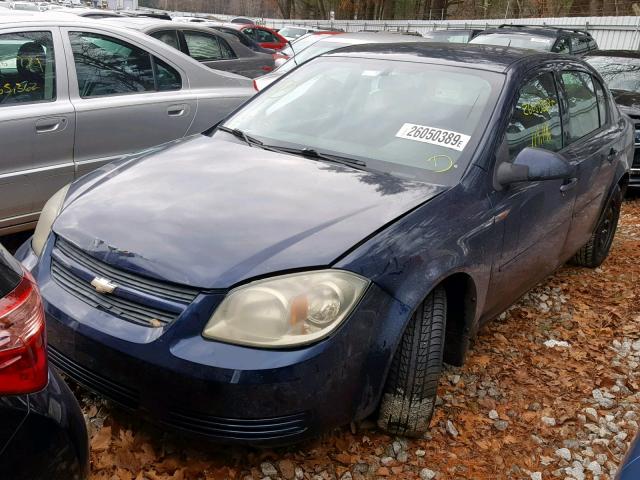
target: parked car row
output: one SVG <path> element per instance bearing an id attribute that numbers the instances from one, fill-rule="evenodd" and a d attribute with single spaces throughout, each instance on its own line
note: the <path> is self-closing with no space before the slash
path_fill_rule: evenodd
<path id="1" fill-rule="evenodd" d="M 595 269 L 605 260 L 613 242 L 624 193 L 630 182 L 637 126 L 616 104 L 619 88 L 636 88 L 627 71 L 614 73 L 606 55 L 589 55 L 587 63 L 571 45 L 587 35 L 567 30 L 516 27 L 466 33 L 469 43 L 382 33 L 308 33 L 289 45 L 292 58 L 272 73 L 255 79 L 256 95 L 248 77 L 265 70 L 259 60 L 265 55 L 222 28 L 261 30 L 240 21 L 235 27 L 147 18 L 90 19 L 40 14 L 7 17 L 0 26 L 0 125 L 8 154 L 0 157 L 0 233 L 36 228 L 34 235 L 15 252 L 19 265 L 0 247 L 0 354 L 9 360 L 0 371 L 0 412 L 12 420 L 0 425 L 0 459 L 9 458 L 16 478 L 38 478 L 20 459 L 52 448 L 65 449 L 63 478 L 83 478 L 87 471 L 86 431 L 77 406 L 64 383 L 46 367 L 44 320 L 50 361 L 71 379 L 123 406 L 183 432 L 219 441 L 248 444 L 288 444 L 375 413 L 379 427 L 393 434 L 419 436 L 428 430 L 443 361 L 460 366 L 478 329 L 565 262 Z M 47 423 L 58 441 L 33 442 L 30 422 Z M 553 53 L 566 37 L 571 55 Z M 64 404 L 62 416 L 47 406 L 52 402 Z M 40 464 L 51 473 L 61 466 Z"/>
<path id="2" fill-rule="evenodd" d="M 0 24 L 0 84 L 4 86 L 0 98 L 0 123 L 4 148 L 12 154 L 0 156 L 0 232 L 5 233 L 34 227 L 45 201 L 62 186 L 98 167 L 122 156 L 203 131 L 222 119 L 254 93 L 249 79 L 231 73 L 210 69 L 150 36 L 132 29 L 75 17 L 12 17 Z"/>

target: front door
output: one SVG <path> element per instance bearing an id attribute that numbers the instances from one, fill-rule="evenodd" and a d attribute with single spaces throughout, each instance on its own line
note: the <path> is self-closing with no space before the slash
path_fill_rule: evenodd
<path id="1" fill-rule="evenodd" d="M 539 281 L 552 272 L 561 262 L 561 256 L 569 228 L 575 199 L 576 179 L 523 182 L 501 188 L 497 186 L 491 197 L 496 223 L 501 226 L 503 237 L 501 253 L 493 267 L 487 307 L 490 316 L 500 312 Z M 502 148 L 497 160 L 498 165 L 501 161 L 513 162 L 517 155 L 526 147 L 541 148 L 563 153 L 562 127 L 558 94 L 553 71 L 537 74 L 526 82 L 520 90 L 506 132 Z"/>
<path id="2" fill-rule="evenodd" d="M 76 110 L 77 124 L 74 155 L 78 176 L 126 154 L 133 153 L 163 143 L 183 137 L 191 124 L 196 111 L 197 101 L 182 73 L 161 59 L 124 39 L 91 31 L 67 29 L 70 72 L 71 100 Z"/>
<path id="3" fill-rule="evenodd" d="M 73 152 L 73 142 L 75 123 L 74 109 L 68 98 L 65 63 L 63 50 L 58 29 L 21 28 L 3 31 L 0 35 L 0 154 L 0 232 L 30 227 L 37 219 L 40 211 L 47 199 L 61 187 L 73 180 L 74 173 Z"/>

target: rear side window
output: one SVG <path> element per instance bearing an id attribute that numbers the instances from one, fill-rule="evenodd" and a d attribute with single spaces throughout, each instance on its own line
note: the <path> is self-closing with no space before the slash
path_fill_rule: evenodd
<path id="1" fill-rule="evenodd" d="M 232 59 L 236 58 L 236 56 L 233 50 L 226 40 L 220 37 L 217 37 L 219 43 L 222 56 L 223 59 Z"/>
<path id="2" fill-rule="evenodd" d="M 594 131 L 598 129 L 600 125 L 597 100 L 591 75 L 584 72 L 563 72 L 561 75 L 568 102 L 568 110 L 569 122 L 567 128 L 569 144 L 576 141 Z"/>
<path id="3" fill-rule="evenodd" d="M 157 85 L 156 88 L 159 91 L 167 91 L 180 90 L 182 87 L 182 82 L 180 74 L 175 69 L 164 62 L 154 57 L 151 57 L 155 64 L 156 74 L 155 76 Z"/>
<path id="4" fill-rule="evenodd" d="M 256 33 L 257 41 L 260 43 L 279 43 L 278 40 L 273 34 L 268 31 L 260 29 L 256 29 Z"/>
<path id="5" fill-rule="evenodd" d="M 529 81 L 521 88 L 514 112 L 507 128 L 506 136 L 510 159 L 514 159 L 520 151 L 527 147 L 542 148 L 558 152 L 563 147 L 562 138 L 562 129 L 556 87 L 552 73 L 544 73 Z"/>
<path id="6" fill-rule="evenodd" d="M 179 73 L 173 68 L 140 48 L 118 39 L 112 37 L 86 32 L 70 32 L 69 36 L 73 52 L 80 96 L 84 98 L 181 89 L 182 82 Z"/>
<path id="7" fill-rule="evenodd" d="M 246 28 L 242 30 L 243 33 L 249 37 L 254 40 L 257 40 L 256 34 L 256 30 L 252 28 Z"/>
<path id="8" fill-rule="evenodd" d="M 570 41 L 568 37 L 564 37 L 559 39 L 554 47 L 553 47 L 552 51 L 556 53 L 560 53 L 569 54 L 570 52 Z"/>
<path id="9" fill-rule="evenodd" d="M 180 44 L 177 31 L 173 30 L 166 30 L 164 31 L 160 31 L 152 33 L 151 36 L 176 49 L 180 51 Z"/>
<path id="10" fill-rule="evenodd" d="M 581 54 L 591 50 L 590 43 L 594 41 L 585 35 L 579 36 L 571 36 L 571 49 L 573 54 Z"/>
<path id="11" fill-rule="evenodd" d="M 220 45 L 216 36 L 194 31 L 185 31 L 183 32 L 190 56 L 196 60 L 201 61 L 205 61 L 220 60 L 224 58 Z"/>
<path id="12" fill-rule="evenodd" d="M 11 33 L 0 35 L 0 107 L 39 102 L 52 101 L 56 99 L 56 91 L 55 62 L 52 36 L 51 32 L 32 32 Z"/>

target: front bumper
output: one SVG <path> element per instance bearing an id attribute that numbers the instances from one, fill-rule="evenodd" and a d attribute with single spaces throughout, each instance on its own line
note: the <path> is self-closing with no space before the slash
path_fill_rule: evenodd
<path id="1" fill-rule="evenodd" d="M 153 328 L 133 324 L 89 305 L 61 288 L 50 276 L 50 240 L 40 261 L 34 266 L 33 253 L 27 244 L 16 253 L 23 264 L 30 265 L 41 290 L 45 308 L 51 362 L 73 379 L 125 407 L 137 411 L 173 428 L 213 439 L 249 444 L 288 444 L 371 414 L 377 406 L 396 344 L 410 310 L 374 285 L 368 290 L 357 309 L 331 337 L 311 346 L 292 350 L 266 350 L 232 345 L 203 339 L 201 332 L 212 312 L 225 295 L 218 293 L 201 293 L 185 313 L 167 327 Z"/>

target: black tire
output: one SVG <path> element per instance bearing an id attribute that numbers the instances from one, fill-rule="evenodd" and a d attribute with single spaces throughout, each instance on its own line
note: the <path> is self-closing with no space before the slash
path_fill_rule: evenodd
<path id="1" fill-rule="evenodd" d="M 585 267 L 595 268 L 601 265 L 608 255 L 614 238 L 618 223 L 622 199 L 622 192 L 617 185 L 612 195 L 605 207 L 603 214 L 589 240 L 574 256 L 571 260 L 572 264 Z"/>
<path id="2" fill-rule="evenodd" d="M 435 289 L 422 303 L 413 315 L 404 333 L 397 351 L 394 356 L 383 393 L 378 416 L 378 427 L 391 434 L 413 437 L 421 436 L 428 430 L 434 409 L 439 378 L 442 369 L 447 306 L 445 290 L 441 287 Z"/>

